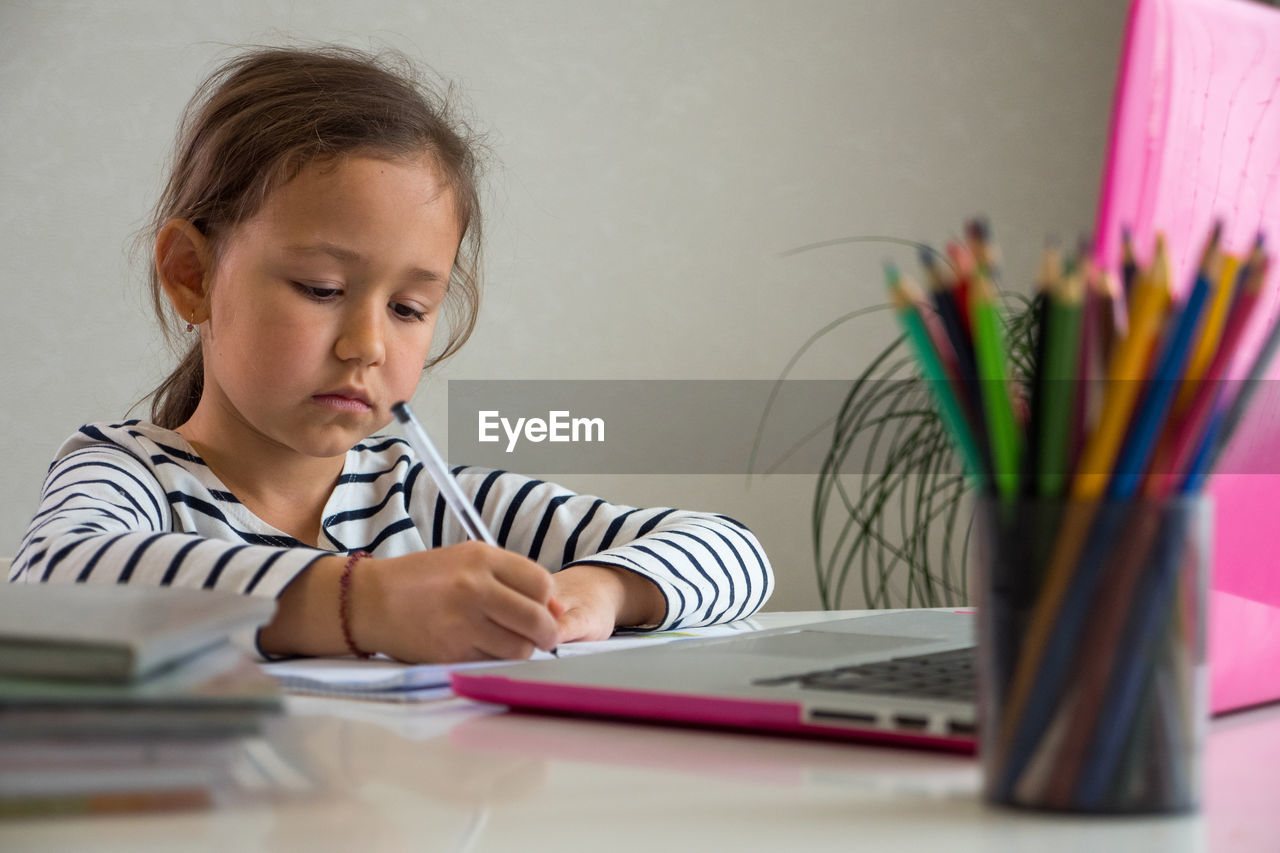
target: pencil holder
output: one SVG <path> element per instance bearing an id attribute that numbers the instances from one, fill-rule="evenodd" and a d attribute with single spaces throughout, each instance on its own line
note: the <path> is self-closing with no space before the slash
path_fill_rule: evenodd
<path id="1" fill-rule="evenodd" d="M 1207 717 L 1205 638 L 1206 592 L 1211 558 L 1212 502 L 1205 496 L 1145 501 L 1100 502 L 980 500 L 976 510 L 975 554 L 979 580 L 979 687 L 980 749 L 985 797 L 991 802 L 1029 808 L 1095 813 L 1179 812 L 1198 808 L 1202 743 Z"/>

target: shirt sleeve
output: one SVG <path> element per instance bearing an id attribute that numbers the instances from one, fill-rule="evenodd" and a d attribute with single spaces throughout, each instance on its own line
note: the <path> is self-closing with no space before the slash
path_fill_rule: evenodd
<path id="1" fill-rule="evenodd" d="M 651 627 L 661 630 L 723 623 L 751 615 L 767 601 L 774 587 L 773 571 L 758 540 L 744 525 L 725 516 L 666 508 L 641 509 L 611 504 L 600 498 L 577 494 L 561 486 L 504 471 L 464 467 L 453 470 L 463 490 L 472 499 L 500 546 L 523 554 L 553 572 L 578 564 L 603 564 L 642 575 L 657 585 L 667 603 L 663 621 Z M 429 479 L 424 475 L 414 478 L 419 487 L 413 490 L 417 523 L 432 546 L 465 542 L 466 535 Z"/>
<path id="2" fill-rule="evenodd" d="M 173 520 L 168 497 L 147 467 L 125 449 L 108 443 L 78 449 L 55 462 L 44 483 L 40 504 L 10 568 L 9 581 L 122 583 L 214 589 L 274 598 L 301 572 L 326 553 L 303 546 L 285 547 L 211 538 L 172 530 Z"/>

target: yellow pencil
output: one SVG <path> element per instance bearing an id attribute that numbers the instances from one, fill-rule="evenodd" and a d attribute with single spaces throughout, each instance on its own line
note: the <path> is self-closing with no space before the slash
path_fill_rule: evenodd
<path id="1" fill-rule="evenodd" d="M 1116 347 L 1108 367 L 1107 385 L 1097 426 L 1085 443 L 1071 489 L 1071 497 L 1081 500 L 1098 499 L 1105 493 L 1158 337 L 1171 302 L 1167 258 L 1162 235 L 1158 235 L 1155 259 L 1149 272 L 1139 272 L 1133 294 L 1133 310 L 1128 334 Z"/>
<path id="2" fill-rule="evenodd" d="M 1236 280 L 1240 261 L 1236 256 L 1223 255 L 1221 273 L 1214 285 L 1214 294 L 1197 340 L 1194 345 L 1174 408 L 1175 413 L 1184 411 L 1195 397 L 1198 384 L 1212 360 L 1217 349 L 1236 290 Z"/>

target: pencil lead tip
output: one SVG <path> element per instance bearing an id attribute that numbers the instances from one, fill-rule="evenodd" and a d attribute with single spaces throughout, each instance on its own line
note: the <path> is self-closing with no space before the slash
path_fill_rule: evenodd
<path id="1" fill-rule="evenodd" d="M 892 287 L 897 285 L 900 280 L 900 275 L 896 265 L 892 260 L 887 260 L 884 265 L 887 283 Z"/>

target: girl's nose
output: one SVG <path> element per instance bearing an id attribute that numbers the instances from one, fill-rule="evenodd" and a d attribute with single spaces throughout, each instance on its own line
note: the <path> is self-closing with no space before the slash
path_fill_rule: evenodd
<path id="1" fill-rule="evenodd" d="M 351 310 L 346 312 L 334 348 L 336 357 L 342 361 L 354 361 L 365 366 L 381 363 L 385 356 L 385 335 L 384 318 L 376 306 L 352 306 Z"/>

